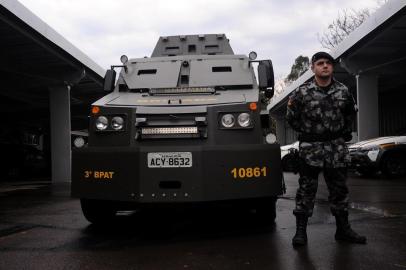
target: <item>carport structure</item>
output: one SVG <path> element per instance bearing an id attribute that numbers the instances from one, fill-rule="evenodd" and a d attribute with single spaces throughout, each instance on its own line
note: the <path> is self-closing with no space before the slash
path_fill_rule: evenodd
<path id="1" fill-rule="evenodd" d="M 0 47 L 0 111 L 5 120 L 2 128 L 11 128 L 16 125 L 39 128 L 47 131 L 50 138 L 50 148 L 52 164 L 52 181 L 70 181 L 71 159 L 71 129 L 80 129 L 87 128 L 87 116 L 90 103 L 104 94 L 102 84 L 105 71 L 98 65 L 26 8 L 15 0 L 0 0 L 0 34 L 1 38 Z"/>
<path id="2" fill-rule="evenodd" d="M 402 0 L 392 0 L 384 5 L 367 19 L 362 25 L 353 32 L 330 53 L 337 61 L 335 68 L 335 77 L 349 87 L 357 101 L 359 110 L 356 129 L 357 140 L 362 140 L 380 136 L 406 134 L 406 108 L 405 104 L 406 96 L 406 2 Z M 282 145 L 293 142 L 296 138 L 296 134 L 288 126 L 285 120 L 287 100 L 291 92 L 305 82 L 311 79 L 313 74 L 310 69 L 289 86 L 280 96 L 273 98 L 268 108 L 271 115 L 276 121 L 278 142 Z"/>

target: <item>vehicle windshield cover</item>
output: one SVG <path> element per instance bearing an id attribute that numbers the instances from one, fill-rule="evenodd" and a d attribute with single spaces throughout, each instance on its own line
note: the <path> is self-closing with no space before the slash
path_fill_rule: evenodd
<path id="1" fill-rule="evenodd" d="M 180 76 L 183 75 L 184 77 L 183 87 L 218 87 L 228 89 L 239 88 L 251 89 L 253 85 L 253 78 L 247 59 L 239 58 L 229 59 L 192 59 L 187 62 L 190 67 L 190 72 L 186 75 L 180 74 L 182 65 L 186 60 L 181 59 L 168 61 L 154 61 L 136 62 L 128 65 L 127 72 L 122 72 L 122 75 L 129 89 L 145 89 L 174 88 L 179 87 Z"/>

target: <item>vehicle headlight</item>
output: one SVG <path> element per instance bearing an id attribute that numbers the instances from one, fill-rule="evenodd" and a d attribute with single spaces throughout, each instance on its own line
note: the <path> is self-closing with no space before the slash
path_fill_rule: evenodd
<path id="1" fill-rule="evenodd" d="M 235 119 L 233 115 L 231 114 L 226 114 L 222 116 L 221 121 L 222 125 L 227 128 L 233 127 L 235 124 Z"/>
<path id="2" fill-rule="evenodd" d="M 238 120 L 238 124 L 242 127 L 248 127 L 251 123 L 251 118 L 249 114 L 247 113 L 241 113 L 240 115 L 239 113 Z"/>
<path id="3" fill-rule="evenodd" d="M 367 152 L 372 151 L 379 151 L 380 149 L 378 145 L 371 145 L 373 146 L 369 146 L 361 148 L 361 151 Z"/>
<path id="4" fill-rule="evenodd" d="M 368 158 L 373 162 L 375 162 L 376 161 L 379 154 L 379 149 L 375 149 L 377 150 L 369 150 L 367 153 Z"/>
<path id="5" fill-rule="evenodd" d="M 95 124 L 97 129 L 100 130 L 105 130 L 108 126 L 108 121 L 107 117 L 103 116 L 99 116 L 96 120 Z"/>
<path id="6" fill-rule="evenodd" d="M 80 137 L 76 137 L 78 138 L 75 138 L 74 142 L 74 146 L 78 148 L 80 148 L 84 146 L 85 145 L 85 141 L 84 138 Z"/>
<path id="7" fill-rule="evenodd" d="M 111 127 L 115 130 L 119 130 L 123 129 L 124 123 L 124 119 L 122 117 L 118 116 L 115 117 L 114 116 L 111 122 Z"/>

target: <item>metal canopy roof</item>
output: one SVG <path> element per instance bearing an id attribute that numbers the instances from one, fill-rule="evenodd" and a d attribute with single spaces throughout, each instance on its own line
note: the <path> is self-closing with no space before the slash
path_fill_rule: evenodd
<path id="1" fill-rule="evenodd" d="M 367 73 L 373 73 L 379 75 L 379 87 L 380 91 L 388 91 L 406 87 L 406 4 L 405 0 L 392 0 L 385 4 L 358 28 L 347 37 L 335 50 L 331 51 L 332 56 L 339 61 L 340 65 L 335 66 L 335 75 L 340 81 L 351 83 L 349 78 L 353 78 L 353 75 L 360 75 Z M 309 70 L 289 86 L 285 90 L 281 95 L 273 99 L 268 107 L 271 113 L 276 114 L 283 114 L 286 110 L 286 105 L 287 99 L 290 93 L 313 76 L 313 73 Z"/>
<path id="2" fill-rule="evenodd" d="M 49 105 L 49 92 L 54 87 L 59 87 L 65 85 L 71 85 L 71 95 L 72 117 L 78 114 L 92 102 L 103 95 L 102 82 L 105 71 L 88 57 L 75 47 L 59 34 L 18 2 L 14 0 L 0 0 L 0 34 L 1 38 L 0 47 L 0 111 L 8 115 L 22 113 L 41 112 L 47 116 Z"/>

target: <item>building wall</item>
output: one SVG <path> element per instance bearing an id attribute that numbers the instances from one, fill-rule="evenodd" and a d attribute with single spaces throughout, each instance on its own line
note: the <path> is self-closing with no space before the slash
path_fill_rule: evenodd
<path id="1" fill-rule="evenodd" d="M 400 90 L 389 92 L 384 92 L 379 94 L 379 136 L 397 135 L 406 134 L 406 108 L 405 104 L 406 98 L 406 89 L 398 89 Z"/>

